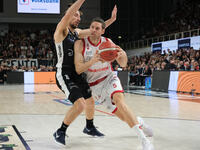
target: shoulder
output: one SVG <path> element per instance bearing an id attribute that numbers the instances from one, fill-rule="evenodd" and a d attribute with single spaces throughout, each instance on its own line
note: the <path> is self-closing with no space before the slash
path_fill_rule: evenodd
<path id="1" fill-rule="evenodd" d="M 83 29 L 77 28 L 76 27 L 75 32 L 79 35 L 82 30 Z"/>
<path id="2" fill-rule="evenodd" d="M 103 36 L 101 37 L 106 41 L 114 42 L 111 40 L 111 39 Z"/>
<path id="3" fill-rule="evenodd" d="M 61 30 L 56 30 L 54 33 L 54 42 L 56 43 L 60 43 L 65 39 L 69 32 L 67 28 L 65 30 L 59 31 Z"/>

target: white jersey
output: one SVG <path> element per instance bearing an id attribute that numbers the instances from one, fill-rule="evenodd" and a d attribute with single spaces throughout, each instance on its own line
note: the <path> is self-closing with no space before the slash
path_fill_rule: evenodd
<path id="1" fill-rule="evenodd" d="M 87 74 L 87 79 L 89 84 L 92 91 L 92 95 L 95 100 L 96 101 L 103 105 L 105 105 L 113 114 L 117 109 L 112 100 L 113 98 L 113 94 L 120 92 L 121 94 L 123 91 L 123 90 L 119 79 L 115 73 L 112 68 L 111 63 L 105 62 L 103 63 L 99 61 L 91 66 L 85 73 Z M 99 48 L 99 47 L 103 41 L 104 42 L 109 39 L 102 37 L 99 43 L 95 46 L 95 45 L 91 43 L 90 39 L 88 38 L 83 39 L 83 51 L 84 61 L 86 62 L 90 60 L 94 55 Z"/>
<path id="2" fill-rule="evenodd" d="M 102 79 L 107 76 L 114 71 L 113 70 L 111 63 L 105 62 L 103 63 L 99 61 L 94 64 L 85 72 L 87 75 L 87 80 L 89 84 L 94 82 L 100 79 Z M 83 52 L 82 52 L 84 59 L 85 62 L 89 61 L 94 55 L 99 48 L 99 47 L 103 41 L 104 42 L 108 40 L 108 39 L 102 36 L 100 42 L 96 45 L 95 45 L 90 41 L 89 37 L 83 39 Z"/>

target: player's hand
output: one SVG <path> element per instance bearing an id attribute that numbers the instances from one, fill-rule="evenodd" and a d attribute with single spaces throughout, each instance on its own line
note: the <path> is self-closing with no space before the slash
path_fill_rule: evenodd
<path id="1" fill-rule="evenodd" d="M 115 59 L 119 59 L 122 55 L 123 57 L 124 52 L 122 48 L 118 46 L 116 48 L 117 52 L 118 50 L 117 54 L 117 58 Z"/>
<path id="2" fill-rule="evenodd" d="M 101 58 L 100 58 L 100 61 L 103 63 L 107 62 L 103 59 Z"/>
<path id="3" fill-rule="evenodd" d="M 101 55 L 97 52 L 99 51 L 97 50 L 94 55 L 91 59 L 92 64 L 97 63 L 95 62 L 101 61 L 100 56 Z"/>
<path id="4" fill-rule="evenodd" d="M 111 18 L 115 21 L 117 17 L 117 6 L 115 5 L 112 11 L 112 13 Z"/>

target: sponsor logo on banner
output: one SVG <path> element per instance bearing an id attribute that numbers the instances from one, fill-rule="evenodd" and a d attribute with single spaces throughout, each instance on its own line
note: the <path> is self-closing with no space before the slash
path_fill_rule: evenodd
<path id="1" fill-rule="evenodd" d="M 10 59 L 6 60 L 6 61 L 9 67 L 10 66 L 20 66 L 33 67 L 33 66 L 38 67 L 38 60 L 36 59 Z M 3 59 L 0 59 L 0 65 L 2 63 Z"/>
<path id="2" fill-rule="evenodd" d="M 29 5 L 29 0 L 19 0 L 19 4 L 22 5 Z"/>
<path id="3" fill-rule="evenodd" d="M 58 3 L 60 1 L 58 0 L 31 0 L 33 4 L 34 3 Z"/>
<path id="4" fill-rule="evenodd" d="M 178 49 L 185 48 L 190 48 L 191 43 L 191 39 L 189 38 L 187 39 L 178 40 Z"/>
<path id="5" fill-rule="evenodd" d="M 158 51 L 162 51 L 162 43 L 157 43 L 159 44 L 152 44 L 152 50 L 153 52 Z"/>

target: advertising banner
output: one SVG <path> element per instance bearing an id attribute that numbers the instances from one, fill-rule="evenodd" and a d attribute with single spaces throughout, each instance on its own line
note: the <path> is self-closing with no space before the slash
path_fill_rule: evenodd
<path id="1" fill-rule="evenodd" d="M 38 60 L 36 59 L 8 59 L 6 60 L 5 60 L 9 67 L 10 66 L 21 66 L 32 67 L 35 66 L 33 67 L 38 67 Z M 3 61 L 3 59 L 0 59 L 0 65 Z"/>
<path id="2" fill-rule="evenodd" d="M 189 37 L 188 39 L 184 39 L 178 40 L 178 49 L 185 48 L 190 48 L 191 46 L 191 41 Z"/>
<path id="3" fill-rule="evenodd" d="M 153 44 L 152 46 L 152 50 L 153 52 L 158 51 L 162 51 L 162 43 L 156 43 L 158 44 Z"/>
<path id="4" fill-rule="evenodd" d="M 17 12 L 20 13 L 34 13 L 51 14 L 60 14 L 60 0 L 17 0 Z"/>
<path id="5" fill-rule="evenodd" d="M 152 43 L 151 48 L 152 52 L 156 51 L 154 50 L 160 50 L 160 48 L 163 54 L 164 50 L 167 54 L 167 50 L 170 49 L 172 51 L 176 51 L 178 49 L 184 48 L 188 48 L 193 47 L 195 51 L 200 49 L 200 36 L 196 36 L 194 37 L 186 38 L 175 40 L 163 41 L 165 42 Z"/>

